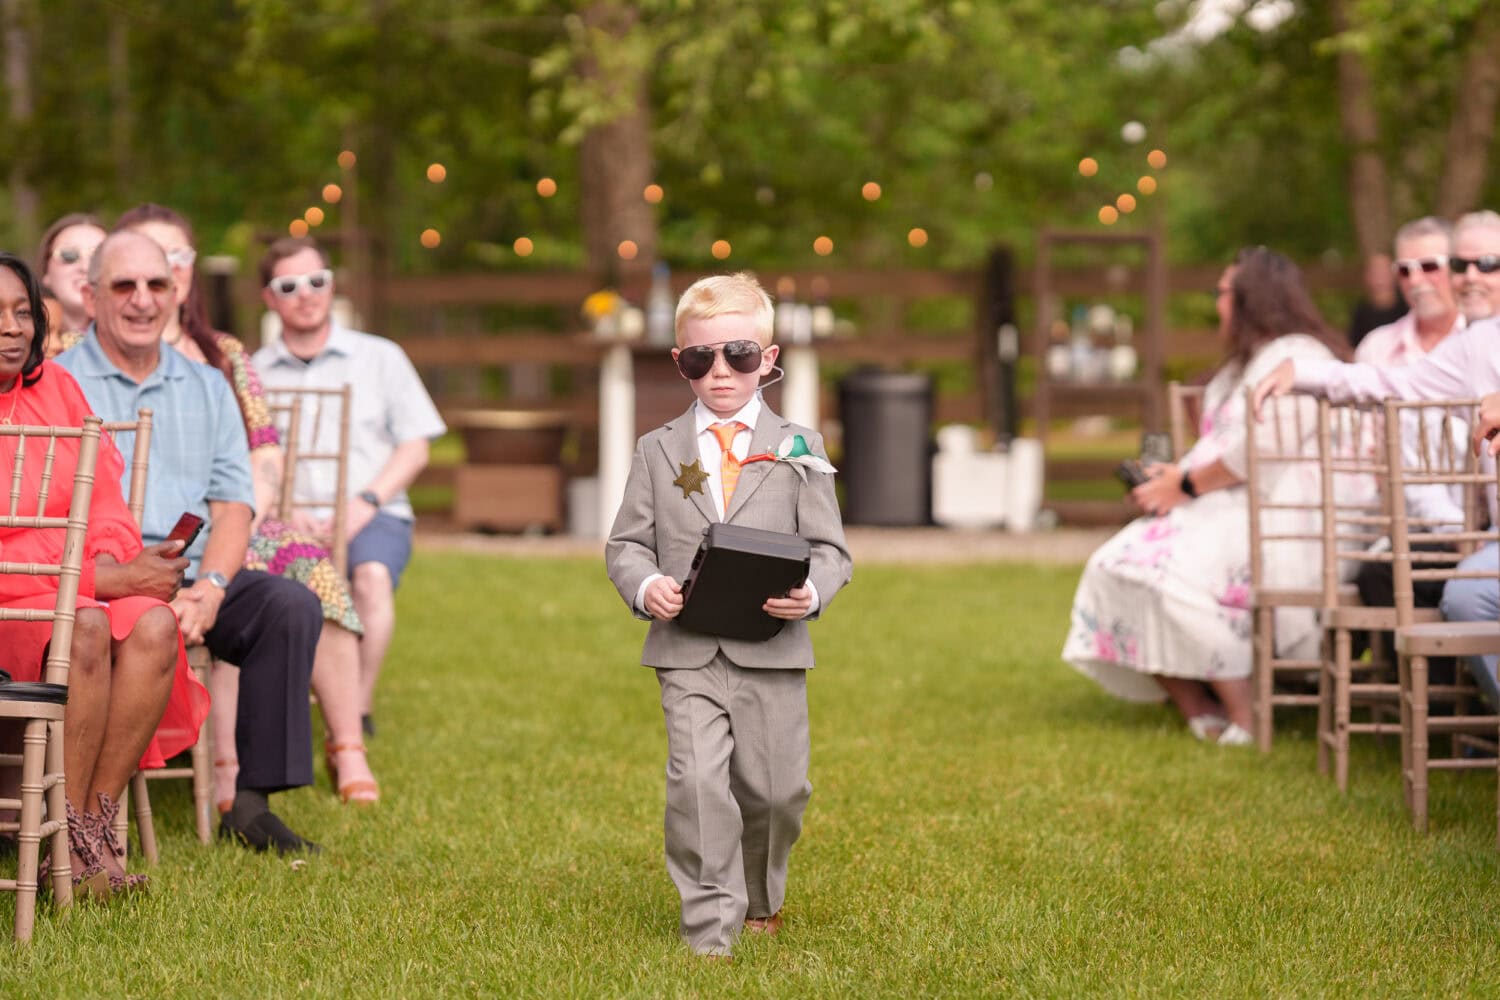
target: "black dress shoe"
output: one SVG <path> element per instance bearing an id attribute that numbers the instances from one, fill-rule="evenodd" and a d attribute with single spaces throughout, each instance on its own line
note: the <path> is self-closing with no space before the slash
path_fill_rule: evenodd
<path id="1" fill-rule="evenodd" d="M 321 852 L 320 846 L 301 837 L 285 825 L 283 821 L 269 810 L 261 813 L 243 825 L 236 823 L 232 811 L 222 816 L 219 831 L 220 839 L 234 841 L 257 852 L 264 852 L 273 847 L 280 856 L 301 852 L 316 854 Z"/>

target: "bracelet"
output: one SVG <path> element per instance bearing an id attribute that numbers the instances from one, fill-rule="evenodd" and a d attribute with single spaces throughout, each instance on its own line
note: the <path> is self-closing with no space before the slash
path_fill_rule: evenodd
<path id="1" fill-rule="evenodd" d="M 1197 498 L 1198 492 L 1191 481 L 1190 476 L 1190 470 L 1185 470 L 1182 475 L 1179 485 L 1181 491 L 1190 498 Z"/>

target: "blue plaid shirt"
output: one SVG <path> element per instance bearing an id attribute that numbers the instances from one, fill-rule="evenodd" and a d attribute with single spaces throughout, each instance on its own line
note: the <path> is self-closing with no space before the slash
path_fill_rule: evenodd
<path id="1" fill-rule="evenodd" d="M 83 340 L 54 359 L 77 379 L 93 411 L 106 421 L 134 421 L 140 408 L 153 410 L 150 462 L 142 529 L 145 544 L 162 542 L 184 511 L 209 519 L 209 500 L 240 502 L 253 508 L 254 500 L 246 434 L 240 411 L 226 377 L 215 368 L 188 360 L 173 349 L 161 349 L 159 365 L 141 384 L 116 368 L 100 348 L 92 325 Z M 186 575 L 193 579 L 209 533 L 205 530 L 186 554 L 193 562 Z M 121 449 L 126 465 L 121 491 L 129 491 L 131 447 L 126 441 Z"/>

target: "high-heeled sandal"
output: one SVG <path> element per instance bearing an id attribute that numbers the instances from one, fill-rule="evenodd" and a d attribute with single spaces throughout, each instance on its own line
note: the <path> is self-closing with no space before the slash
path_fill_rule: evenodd
<path id="1" fill-rule="evenodd" d="M 222 816 L 226 814 L 233 808 L 235 794 L 231 793 L 230 798 L 216 801 L 217 812 Z M 216 771 L 221 768 L 233 768 L 238 769 L 238 760 L 234 757 L 214 760 L 214 767 Z"/>
<path id="2" fill-rule="evenodd" d="M 115 836 L 114 823 L 120 804 L 105 793 L 99 792 L 96 796 L 100 806 L 100 812 L 87 814 L 83 819 L 85 830 L 92 842 L 96 853 L 102 855 L 107 851 L 124 869 L 125 851 Z M 111 871 L 106 865 L 105 870 L 112 893 L 117 894 L 149 890 L 150 879 L 147 875 Z"/>
<path id="3" fill-rule="evenodd" d="M 111 891 L 107 871 L 98 860 L 89 837 L 84 832 L 84 820 L 69 802 L 66 808 L 70 849 L 79 858 L 79 870 L 75 870 L 71 876 L 73 898 L 75 902 L 102 902 L 110 899 Z M 51 890 L 50 877 L 52 856 L 50 851 L 41 858 L 38 869 L 38 887 L 44 890 Z"/>
<path id="4" fill-rule="evenodd" d="M 378 803 L 380 795 L 379 784 L 373 779 L 359 779 L 341 784 L 335 756 L 341 752 L 354 752 L 366 753 L 366 747 L 361 743 L 325 743 L 325 764 L 331 781 L 334 785 L 341 800 L 344 804 L 373 805 Z"/>

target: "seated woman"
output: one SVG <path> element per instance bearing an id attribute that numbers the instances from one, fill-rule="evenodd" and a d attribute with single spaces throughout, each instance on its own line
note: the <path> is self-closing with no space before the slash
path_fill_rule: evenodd
<path id="1" fill-rule="evenodd" d="M 363 630 L 344 576 L 338 572 L 323 542 L 265 515 L 277 501 L 283 474 L 284 455 L 258 377 L 241 343 L 234 336 L 211 329 L 195 277 L 193 235 L 188 220 L 167 207 L 145 203 L 123 214 L 115 229 L 132 229 L 158 242 L 166 253 L 177 287 L 178 309 L 163 332 L 163 340 L 188 358 L 220 369 L 233 388 L 246 426 L 256 498 L 256 512 L 245 567 L 275 573 L 305 584 L 322 600 L 324 616 L 311 682 L 323 714 L 328 737 L 324 752 L 329 776 L 343 802 L 369 805 L 379 801 L 379 788 L 369 768 L 360 733 L 359 640 Z M 238 683 L 236 666 L 216 669 L 213 683 L 216 749 L 216 801 L 225 812 L 234 798 L 237 763 L 224 749 L 234 747 Z"/>
<path id="2" fill-rule="evenodd" d="M 61 352 L 66 337 L 79 335 L 88 327 L 89 319 L 82 301 L 82 287 L 86 283 L 88 265 L 94 251 L 107 235 L 98 217 L 85 213 L 71 213 L 56 220 L 44 234 L 39 250 L 34 273 L 40 277 L 45 290 L 57 303 L 60 313 L 49 326 L 49 342 L 45 348 L 47 358 Z"/>
<path id="3" fill-rule="evenodd" d="M 191 746 L 208 711 L 207 694 L 188 668 L 176 619 L 165 603 L 178 588 L 187 560 L 176 557 L 182 542 L 167 542 L 144 549 L 121 492 L 123 459 L 107 436 L 100 443 L 79 594 L 64 724 L 64 755 L 74 882 L 85 899 L 145 886 L 146 876 L 125 874 L 121 849 L 112 828 L 120 794 L 137 767 L 163 766 L 164 759 Z M 43 359 L 47 325 L 40 287 L 23 261 L 0 252 L 0 421 L 6 424 L 80 426 L 90 410 L 81 390 L 68 373 Z M 6 667 L 17 680 L 39 680 L 51 631 L 50 622 L 0 621 L 0 644 Z M 0 538 L 7 562 L 59 563 L 62 555 L 62 532 L 3 528 Z M 57 578 L 45 576 L 0 576 L 0 607 L 48 609 L 55 604 Z M 64 438 L 53 461 L 46 516 L 67 516 L 77 447 Z M 45 441 L 28 441 L 22 497 L 40 497 Z M 10 471 L 20 440 L 0 436 L 0 462 Z"/>
<path id="4" fill-rule="evenodd" d="M 1245 488 L 1245 391 L 1286 358 L 1327 359 L 1348 353 L 1340 337 L 1323 322 L 1293 262 L 1263 247 L 1242 251 L 1219 279 L 1216 304 L 1226 357 L 1205 390 L 1200 439 L 1177 464 L 1154 465 L 1130 496 L 1146 515 L 1130 523 L 1091 556 L 1077 589 L 1063 659 L 1118 697 L 1138 701 L 1172 700 L 1196 737 L 1229 746 L 1252 743 L 1251 634 L 1248 500 Z M 1288 466 L 1267 489 L 1277 501 L 1302 502 L 1317 498 L 1319 486 L 1315 465 Z M 1279 586 L 1316 587 L 1321 565 L 1315 550 L 1309 559 L 1284 558 L 1269 568 Z M 1290 649 L 1318 639 L 1311 612 L 1278 618 L 1277 645 Z M 1299 426 L 1315 434 L 1316 417 L 1306 416 Z"/>

